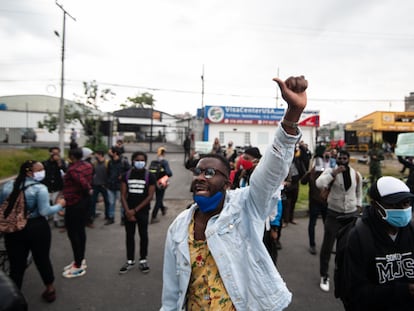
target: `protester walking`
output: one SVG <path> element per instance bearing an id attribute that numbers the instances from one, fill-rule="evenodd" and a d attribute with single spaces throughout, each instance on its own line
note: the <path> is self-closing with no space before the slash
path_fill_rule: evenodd
<path id="1" fill-rule="evenodd" d="M 336 162 L 337 166 L 334 168 L 328 168 L 316 179 L 316 186 L 321 190 L 326 189 L 330 189 L 327 199 L 328 206 L 327 210 L 327 214 L 324 227 L 324 235 L 320 255 L 320 274 L 321 278 L 320 285 L 321 290 L 329 293 L 330 287 L 330 281 L 328 272 L 331 255 L 338 231 L 341 229 L 342 225 L 338 218 L 339 216 L 354 215 L 359 214 L 362 204 L 362 178 L 359 172 L 358 172 L 349 165 L 349 153 L 344 150 L 340 150 Z"/>
<path id="2" fill-rule="evenodd" d="M 191 151 L 191 140 L 189 135 L 186 135 L 186 137 L 183 143 L 184 153 L 184 165 L 185 165 L 187 161 L 190 157 Z"/>
<path id="3" fill-rule="evenodd" d="M 308 198 L 309 216 L 308 228 L 309 248 L 309 252 L 313 255 L 317 254 L 316 248 L 315 235 L 315 228 L 318 217 L 321 216 L 324 224 L 325 222 L 327 211 L 327 203 L 325 199 L 321 197 L 321 191 L 317 188 L 316 183 L 317 178 L 319 177 L 324 170 L 322 157 L 315 158 L 314 166 L 303 176 L 301 180 L 302 185 L 309 184 Z"/>
<path id="4" fill-rule="evenodd" d="M 157 149 L 157 159 L 151 162 L 149 170 L 151 174 L 155 177 L 156 181 L 156 187 L 155 191 L 156 197 L 156 201 L 152 213 L 151 219 L 151 223 L 156 223 L 160 221 L 157 217 L 158 211 L 161 210 L 163 216 L 166 214 L 167 208 L 163 203 L 164 195 L 169 183 L 169 179 L 173 174 L 170 168 L 168 160 L 165 158 L 166 150 L 163 146 Z"/>
<path id="5" fill-rule="evenodd" d="M 369 167 L 370 179 L 372 185 L 376 180 L 382 176 L 382 172 L 381 163 L 384 159 L 384 154 L 378 143 L 375 143 L 372 149 L 368 151 L 369 161 Z"/>

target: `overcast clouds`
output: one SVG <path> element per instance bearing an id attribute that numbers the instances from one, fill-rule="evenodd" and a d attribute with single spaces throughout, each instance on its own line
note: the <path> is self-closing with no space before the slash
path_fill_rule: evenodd
<path id="1" fill-rule="evenodd" d="M 65 98 L 74 99 L 73 93 L 82 94 L 82 81 L 96 80 L 101 87 L 109 87 L 118 94 L 110 104 L 102 104 L 103 111 L 118 109 L 125 98 L 146 91 L 154 94 L 157 109 L 171 113 L 195 112 L 201 105 L 201 76 L 203 64 L 205 68 L 205 89 L 204 104 L 257 107 L 275 107 L 276 88 L 271 79 L 279 69 L 280 77 L 286 78 L 290 75 L 304 74 L 309 81 L 308 98 L 308 109 L 320 110 L 322 124 L 332 121 L 347 122 L 376 110 L 403 110 L 403 97 L 414 91 L 413 75 L 414 35 L 414 1 L 369 0 L 363 1 L 299 0 L 295 1 L 267 0 L 252 1 L 240 0 L 235 1 L 159 0 L 146 1 L 136 0 L 101 1 L 95 0 L 60 0 L 65 9 L 76 18 L 76 22 L 67 17 L 66 24 Z M 45 94 L 60 97 L 60 39 L 53 34 L 54 29 L 62 33 L 62 12 L 53 0 L 1 0 L 0 5 L 0 96 L 19 94 Z"/>

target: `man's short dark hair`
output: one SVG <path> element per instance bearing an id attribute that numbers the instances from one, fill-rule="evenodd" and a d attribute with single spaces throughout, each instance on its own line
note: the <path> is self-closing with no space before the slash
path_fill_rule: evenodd
<path id="1" fill-rule="evenodd" d="M 349 159 L 350 157 L 350 155 L 348 151 L 344 150 L 340 150 L 338 154 L 340 155 L 344 155 L 348 157 Z"/>
<path id="2" fill-rule="evenodd" d="M 83 155 L 83 152 L 81 148 L 73 148 L 75 149 L 70 149 L 68 154 L 70 158 L 72 156 L 74 158 L 78 160 L 82 159 Z"/>
<path id="3" fill-rule="evenodd" d="M 133 153 L 131 157 L 131 162 L 133 162 L 138 155 L 140 155 L 144 156 L 145 161 L 146 163 L 148 158 L 146 153 L 141 151 L 137 151 Z"/>
<path id="4" fill-rule="evenodd" d="M 123 153 L 120 148 L 113 146 L 112 148 L 111 146 L 111 151 L 113 155 L 114 153 L 118 155 L 119 156 L 121 156 Z"/>
<path id="5" fill-rule="evenodd" d="M 200 160 L 204 158 L 213 158 L 217 159 L 222 162 L 222 163 L 226 169 L 227 173 L 227 178 L 229 175 L 231 170 L 229 162 L 226 158 L 219 154 L 215 154 L 214 153 L 210 154 L 205 154 L 200 156 Z"/>
<path id="6" fill-rule="evenodd" d="M 48 149 L 50 153 L 51 152 L 54 150 L 58 150 L 60 153 L 60 148 L 55 146 L 53 147 L 51 147 Z"/>

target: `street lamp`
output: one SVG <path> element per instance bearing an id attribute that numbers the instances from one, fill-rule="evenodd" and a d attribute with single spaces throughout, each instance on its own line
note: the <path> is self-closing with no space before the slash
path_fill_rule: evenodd
<path id="1" fill-rule="evenodd" d="M 61 83 L 60 81 L 61 87 L 60 101 L 59 110 L 59 146 L 62 159 L 64 156 L 64 125 L 65 121 L 64 106 L 64 65 L 65 43 L 65 34 L 66 14 L 75 21 L 77 20 L 73 17 L 56 1 L 56 5 L 63 11 L 63 28 L 61 42 L 62 40 L 61 59 Z M 54 31 L 55 35 L 60 36 L 58 32 Z"/>

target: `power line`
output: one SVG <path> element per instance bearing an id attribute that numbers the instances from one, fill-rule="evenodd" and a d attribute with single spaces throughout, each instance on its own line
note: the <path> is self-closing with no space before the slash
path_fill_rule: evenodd
<path id="1" fill-rule="evenodd" d="M 97 81 L 98 85 L 111 87 L 118 88 L 123 88 L 136 89 L 157 92 L 165 92 L 178 93 L 199 95 L 201 91 L 197 91 L 178 89 L 174 89 L 154 87 L 123 84 L 114 83 L 106 82 L 101 82 Z M 308 98 L 308 102 L 341 102 L 364 103 L 378 103 L 399 102 L 403 102 L 405 99 L 369 99 L 347 98 Z M 255 98 L 272 99 L 276 99 L 276 96 L 253 95 L 248 95 L 225 93 L 220 93 L 206 92 L 205 95 L 214 96 L 232 97 L 245 98 Z M 57 83 L 57 78 L 51 79 L 38 79 L 34 80 L 30 79 L 0 79 L 0 83 L 31 82 L 42 82 Z M 73 85 L 76 83 L 83 83 L 83 81 L 66 79 L 65 82 L 70 83 Z"/>
<path id="2" fill-rule="evenodd" d="M 369 37 L 377 39 L 401 40 L 414 39 L 414 34 L 406 33 L 395 33 L 373 32 L 355 31 L 335 30 L 331 30 L 323 28 L 308 27 L 288 26 L 283 26 L 270 24 L 266 24 L 250 22 L 245 25 L 249 25 L 261 27 L 268 28 L 272 31 L 280 31 L 288 33 L 292 33 L 300 35 L 314 35 L 316 34 L 320 36 L 335 35 L 335 36 L 339 35 L 344 36 L 342 35 L 352 36 Z"/>
<path id="3" fill-rule="evenodd" d="M 175 89 L 159 88 L 143 86 L 137 86 L 131 85 L 110 83 L 104 82 L 98 82 L 99 85 L 103 85 L 107 86 L 127 88 L 133 88 L 146 90 L 153 91 L 160 91 L 178 93 L 196 94 L 200 94 L 200 91 L 195 91 Z M 360 103 L 367 102 L 387 102 L 385 103 L 392 102 L 399 102 L 404 100 L 402 99 L 357 99 L 331 98 L 333 99 L 327 98 L 308 98 L 308 101 L 319 102 L 362 102 Z M 251 95 L 231 94 L 206 92 L 205 94 L 207 95 L 232 97 L 249 98 L 260 98 L 275 99 L 275 96 Z M 76 82 L 73 80 L 69 80 L 67 81 Z"/>

